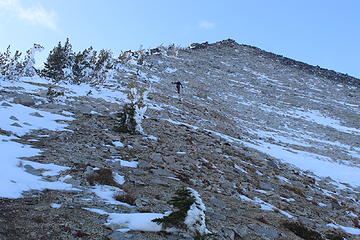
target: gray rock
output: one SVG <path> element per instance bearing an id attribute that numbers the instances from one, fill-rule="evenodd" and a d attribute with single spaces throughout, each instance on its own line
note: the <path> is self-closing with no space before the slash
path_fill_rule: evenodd
<path id="1" fill-rule="evenodd" d="M 112 147 L 108 147 L 108 150 L 110 153 L 115 155 L 118 151 L 116 148 Z"/>
<path id="2" fill-rule="evenodd" d="M 25 165 L 24 166 L 25 171 L 33 175 L 40 176 L 41 176 L 41 171 L 32 167 L 32 166 L 27 164 Z"/>
<path id="3" fill-rule="evenodd" d="M 52 112 L 59 111 L 63 109 L 65 107 L 58 104 L 50 103 L 48 104 L 44 104 L 43 103 L 42 108 L 44 108 L 48 110 L 52 110 Z"/>
<path id="4" fill-rule="evenodd" d="M 164 169 L 152 169 L 151 172 L 156 175 L 164 176 L 169 177 L 174 177 L 176 176 L 172 173 Z"/>
<path id="5" fill-rule="evenodd" d="M 334 209 L 339 210 L 343 208 L 338 202 L 334 201 L 332 202 L 331 203 L 331 207 Z"/>
<path id="6" fill-rule="evenodd" d="M 116 231 L 107 237 L 111 240 L 148 240 L 148 238 L 142 234 L 136 233 L 125 233 Z"/>
<path id="7" fill-rule="evenodd" d="M 233 229 L 235 233 L 236 233 L 241 237 L 246 237 L 244 236 L 248 235 L 248 230 L 246 226 L 241 226 L 243 227 L 238 227 Z"/>
<path id="8" fill-rule="evenodd" d="M 213 195 L 210 199 L 210 202 L 217 207 L 222 208 L 226 208 L 226 203 L 220 199 L 219 199 L 214 196 Z"/>
<path id="9" fill-rule="evenodd" d="M 32 112 L 34 113 L 30 113 L 29 115 L 37 117 L 43 117 L 40 113 L 36 112 Z"/>
<path id="10" fill-rule="evenodd" d="M 298 215 L 300 216 L 297 216 L 298 221 L 302 223 L 307 226 L 316 226 L 317 223 L 314 220 L 307 217 L 305 217 Z"/>
<path id="11" fill-rule="evenodd" d="M 151 183 L 160 185 L 165 186 L 170 186 L 170 184 L 166 182 L 163 180 L 162 180 L 159 178 L 154 177 L 154 178 L 151 179 Z"/>
<path id="12" fill-rule="evenodd" d="M 77 188 L 81 188 L 81 181 L 76 179 L 71 178 L 64 181 L 64 182 L 68 183 L 72 185 L 72 187 Z"/>
<path id="13" fill-rule="evenodd" d="M 147 174 L 149 173 L 141 169 L 133 169 L 132 172 L 132 174 L 138 176 L 142 176 Z"/>
<path id="14" fill-rule="evenodd" d="M 33 106 L 35 105 L 35 101 L 31 96 L 27 95 L 20 95 L 22 96 L 15 97 L 13 101 L 14 103 L 23 105 L 27 106 L 31 107 L 29 106 Z"/>
<path id="15" fill-rule="evenodd" d="M 279 169 L 279 167 L 274 161 L 270 160 L 268 162 L 267 160 L 267 165 L 273 168 L 278 169 Z"/>
<path id="16" fill-rule="evenodd" d="M 175 158 L 172 156 L 163 156 L 163 161 L 164 159 L 165 163 L 170 164 L 174 164 L 175 162 Z"/>
<path id="17" fill-rule="evenodd" d="M 135 200 L 135 205 L 140 208 L 141 208 L 148 205 L 151 200 L 149 198 L 141 197 L 143 198 L 139 198 Z"/>
<path id="18" fill-rule="evenodd" d="M 235 232 L 231 229 L 224 229 L 223 231 L 224 233 L 224 237 L 225 235 L 226 239 L 233 240 L 235 239 Z"/>
<path id="19" fill-rule="evenodd" d="M 270 239 L 275 239 L 279 237 L 279 232 L 277 230 L 257 225 L 250 225 L 249 227 L 253 230 L 260 235 L 264 236 Z"/>
<path id="20" fill-rule="evenodd" d="M 223 214 L 216 212 L 208 212 L 208 210 L 206 213 L 206 217 L 210 219 L 212 219 L 220 221 L 226 221 L 227 217 Z"/>
<path id="21" fill-rule="evenodd" d="M 273 188 L 271 184 L 269 183 L 263 182 L 259 182 L 259 186 L 261 189 L 268 190 L 273 190 Z"/>
<path id="22" fill-rule="evenodd" d="M 12 123 L 11 126 L 19 127 L 23 127 L 19 124 L 17 123 Z"/>
<path id="23" fill-rule="evenodd" d="M 0 105 L 2 106 L 7 107 L 13 106 L 12 105 L 6 102 L 4 102 Z"/>
<path id="24" fill-rule="evenodd" d="M 17 119 L 15 116 L 10 116 L 9 119 L 16 121 L 18 121 L 18 117 Z"/>
<path id="25" fill-rule="evenodd" d="M 220 148 L 215 148 L 214 152 L 215 151 L 217 153 L 221 154 L 222 153 L 222 149 Z"/>
<path id="26" fill-rule="evenodd" d="M 83 177 L 86 179 L 90 177 L 95 174 L 95 173 L 92 167 L 88 166 L 87 166 L 83 174 Z"/>
<path id="27" fill-rule="evenodd" d="M 161 154 L 157 153 L 153 153 L 149 156 L 150 160 L 151 160 L 157 163 L 161 163 L 163 162 L 163 158 L 162 158 Z"/>
<path id="28" fill-rule="evenodd" d="M 152 168 L 152 165 L 146 161 L 142 160 L 139 160 L 138 163 L 138 167 L 144 169 L 148 169 Z"/>

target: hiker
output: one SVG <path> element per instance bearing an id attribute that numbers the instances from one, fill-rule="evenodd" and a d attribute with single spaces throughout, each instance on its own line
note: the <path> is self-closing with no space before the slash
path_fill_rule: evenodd
<path id="1" fill-rule="evenodd" d="M 180 81 L 176 81 L 178 82 L 172 82 L 172 84 L 176 84 L 177 93 L 180 94 L 180 87 L 183 88 L 183 86 Z"/>

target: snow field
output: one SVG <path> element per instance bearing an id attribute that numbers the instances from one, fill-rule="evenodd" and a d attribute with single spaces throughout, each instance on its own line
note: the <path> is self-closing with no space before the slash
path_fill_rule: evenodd
<path id="1" fill-rule="evenodd" d="M 67 190 L 74 190 L 70 184 L 67 184 L 60 181 L 51 182 L 43 180 L 43 176 L 56 176 L 62 171 L 68 168 L 52 164 L 43 164 L 27 161 L 20 161 L 20 158 L 25 157 L 30 157 L 38 154 L 40 150 L 29 147 L 29 146 L 14 142 L 14 138 L 7 137 L 0 135 L 0 151 L 2 154 L 1 160 L 2 172 L 0 175 L 0 180 L 1 184 L 0 189 L 0 197 L 11 198 L 18 198 L 22 197 L 22 192 L 34 189 L 42 190 L 44 189 Z M 41 169 L 42 174 L 39 176 L 31 174 L 25 171 L 27 165 L 31 166 L 35 169 Z"/>

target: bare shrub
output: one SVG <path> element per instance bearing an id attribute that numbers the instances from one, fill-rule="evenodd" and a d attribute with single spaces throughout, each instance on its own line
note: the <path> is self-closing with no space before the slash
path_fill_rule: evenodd
<path id="1" fill-rule="evenodd" d="M 115 181 L 113 177 L 113 173 L 111 169 L 98 169 L 100 170 L 95 170 L 94 173 L 90 174 L 87 178 L 87 182 L 88 181 L 90 185 L 94 185 L 97 183 L 103 185 L 113 186 L 117 187 L 121 187 L 121 185 Z"/>
<path id="2" fill-rule="evenodd" d="M 124 192 L 116 192 L 113 197 L 116 200 L 120 202 L 126 203 L 130 205 L 135 205 L 135 200 L 136 200 L 131 194 Z"/>

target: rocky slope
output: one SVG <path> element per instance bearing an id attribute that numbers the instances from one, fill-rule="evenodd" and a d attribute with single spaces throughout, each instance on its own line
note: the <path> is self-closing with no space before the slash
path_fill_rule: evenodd
<path id="1" fill-rule="evenodd" d="M 29 79 L 21 83 L 1 84 L 0 95 L 2 109 L 17 103 L 35 109 L 73 118 L 61 121 L 69 125 L 63 130 L 36 129 L 12 140 L 42 150 L 39 154 L 24 160 L 46 164 L 52 163 L 68 167 L 57 174 L 50 176 L 30 164 L 20 164 L 19 168 L 46 181 L 61 181 L 71 185 L 72 190 L 31 190 L 24 192 L 22 199 L 0 198 L 0 239 L 193 239 L 185 233 L 179 233 L 129 231 L 125 233 L 116 230 L 125 227 L 114 224 L 105 225 L 108 219 L 106 214 L 100 214 L 91 209 L 99 209 L 108 213 L 163 212 L 171 210 L 167 202 L 179 186 L 189 186 L 199 192 L 206 207 L 207 228 L 213 233 L 207 239 L 359 239 L 360 193 L 360 133 L 359 80 L 345 75 L 314 67 L 272 54 L 250 46 L 240 45 L 229 39 L 213 44 L 196 44 L 191 48 L 180 50 L 177 56 L 155 54 L 147 56 L 143 65 L 132 65 L 125 68 L 117 78 L 104 84 L 101 88 L 75 95 L 74 86 L 61 84 L 52 87 L 65 95 L 50 100 L 46 93 L 50 83 Z M 119 120 L 117 115 L 124 103 L 122 96 L 126 90 L 122 85 L 135 76 L 140 86 L 151 87 L 146 115 L 142 125 L 146 135 L 132 135 L 113 131 Z M 112 201 L 97 192 L 98 188 L 105 185 L 112 194 L 127 192 L 125 197 Z M 125 176 L 120 185 L 108 179 L 109 169 L 115 174 Z M 174 81 L 181 81 L 185 87 L 180 95 L 175 92 Z M 8 137 L 14 133 L 1 128 L 0 134 Z M 112 91 L 105 99 L 101 91 Z M 25 127 L 19 122 L 19 128 Z"/>

